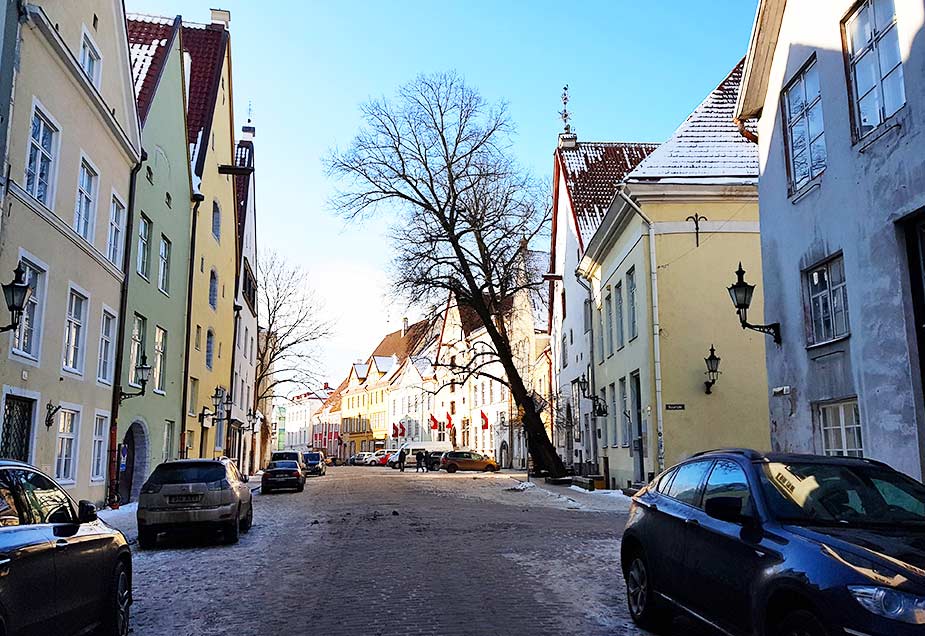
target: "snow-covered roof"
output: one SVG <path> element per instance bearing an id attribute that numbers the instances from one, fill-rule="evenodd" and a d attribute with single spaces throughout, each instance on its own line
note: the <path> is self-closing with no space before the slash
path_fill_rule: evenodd
<path id="1" fill-rule="evenodd" d="M 573 147 L 560 147 L 556 151 L 573 207 L 582 242 L 587 244 L 602 221 L 618 185 L 626 175 L 656 148 L 658 144 L 627 142 L 579 142 Z"/>
<path id="2" fill-rule="evenodd" d="M 397 359 L 393 356 L 374 356 L 373 359 L 378 370 L 382 373 L 387 373 L 393 369 L 397 362 Z"/>
<path id="3" fill-rule="evenodd" d="M 627 182 L 648 182 L 652 181 L 686 183 L 756 183 L 759 169 L 757 145 L 743 137 L 733 120 L 735 106 L 743 70 L 744 58 L 677 129 L 673 135 L 633 169 L 627 177 Z M 754 133 L 755 123 L 747 124 Z"/>
<path id="4" fill-rule="evenodd" d="M 364 380 L 366 378 L 368 371 L 368 364 L 356 363 L 352 366 L 356 375 L 360 380 Z"/>
<path id="5" fill-rule="evenodd" d="M 160 73 L 169 52 L 167 48 L 179 24 L 179 18 L 172 19 L 140 14 L 128 14 L 126 21 L 134 92 L 141 122 L 145 121 L 152 102 Z"/>
<path id="6" fill-rule="evenodd" d="M 410 358 L 412 363 L 413 364 L 422 378 L 431 378 L 435 375 L 433 363 L 430 358 L 422 356 L 414 356 Z"/>

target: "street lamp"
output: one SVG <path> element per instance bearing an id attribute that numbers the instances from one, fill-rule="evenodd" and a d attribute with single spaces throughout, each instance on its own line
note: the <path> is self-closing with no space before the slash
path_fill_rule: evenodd
<path id="1" fill-rule="evenodd" d="M 752 330 L 771 335 L 777 345 L 781 345 L 781 334 L 780 323 L 775 322 L 765 325 L 754 325 L 747 322 L 747 312 L 751 303 L 755 287 L 744 280 L 745 271 L 740 263 L 736 272 L 737 278 L 736 282 L 729 286 L 727 290 L 738 314 L 742 328 Z"/>
<path id="2" fill-rule="evenodd" d="M 249 426 L 252 431 L 256 431 L 256 426 L 257 420 L 255 412 L 252 410 L 247 411 L 247 419 Z"/>
<path id="3" fill-rule="evenodd" d="M 150 378 L 152 371 L 152 367 L 147 362 L 146 354 L 142 353 L 141 359 L 135 368 L 135 376 L 140 386 L 140 391 L 132 393 L 125 392 L 120 390 L 120 403 L 127 399 L 144 395 L 146 390 L 146 385 Z"/>
<path id="4" fill-rule="evenodd" d="M 21 261 L 14 270 L 14 276 L 12 281 L 1 286 L 6 304 L 11 316 L 11 323 L 4 327 L 0 328 L 0 332 L 10 331 L 18 328 L 25 305 L 31 295 L 31 289 L 28 284 L 25 277 L 25 270 Z"/>
<path id="5" fill-rule="evenodd" d="M 205 418 L 218 416 L 218 410 L 222 403 L 224 396 L 224 392 L 221 387 L 217 386 L 211 397 L 213 407 L 213 411 L 210 412 L 206 406 L 203 406 L 198 416 L 199 422 L 204 425 Z"/>
<path id="6" fill-rule="evenodd" d="M 718 377 L 721 358 L 715 355 L 715 349 L 713 345 L 711 345 L 709 357 L 705 358 L 704 359 L 707 369 L 706 373 L 709 379 L 705 383 L 705 394 L 712 394 L 712 387 L 716 382 Z"/>
<path id="7" fill-rule="evenodd" d="M 606 417 L 608 412 L 606 402 L 598 396 L 589 393 L 590 384 L 588 379 L 583 373 L 578 382 L 579 388 L 584 398 L 592 401 L 594 416 L 597 417 Z"/>

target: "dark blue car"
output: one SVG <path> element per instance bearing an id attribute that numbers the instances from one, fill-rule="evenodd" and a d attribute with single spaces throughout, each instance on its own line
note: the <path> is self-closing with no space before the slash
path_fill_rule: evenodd
<path id="1" fill-rule="evenodd" d="M 324 476 L 326 472 L 326 467 L 322 453 L 318 452 L 306 452 L 302 454 L 303 462 L 303 474 L 307 476 L 310 475 Z"/>
<path id="2" fill-rule="evenodd" d="M 665 472 L 635 495 L 622 541 L 621 556 L 630 613 L 636 622 L 655 631 L 678 609 L 729 634 L 754 634 L 760 636 L 907 636 L 925 634 L 925 486 L 882 463 L 866 459 L 785 454 L 763 454 L 749 450 L 727 450 L 701 453 Z"/>

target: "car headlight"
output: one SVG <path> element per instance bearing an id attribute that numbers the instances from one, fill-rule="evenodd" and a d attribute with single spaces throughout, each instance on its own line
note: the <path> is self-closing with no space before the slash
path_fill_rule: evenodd
<path id="1" fill-rule="evenodd" d="M 866 609 L 874 614 L 909 624 L 925 625 L 925 597 L 916 596 L 893 589 L 874 586 L 849 586 L 849 590 L 857 601 Z"/>

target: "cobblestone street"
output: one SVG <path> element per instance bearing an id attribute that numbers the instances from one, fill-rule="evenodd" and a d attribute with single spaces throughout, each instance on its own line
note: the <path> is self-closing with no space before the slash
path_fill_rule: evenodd
<path id="1" fill-rule="evenodd" d="M 623 513 L 591 511 L 577 500 L 538 488 L 512 490 L 519 482 L 499 474 L 419 474 L 375 468 L 331 468 L 327 476 L 308 480 L 304 493 L 255 494 L 255 524 L 236 546 L 221 546 L 205 540 L 162 542 L 156 551 L 134 551 L 134 583 L 133 632 L 136 636 L 233 634 L 237 636 L 295 633 L 358 634 L 526 635 L 531 634 L 642 634 L 627 617 L 623 583 L 618 567 L 619 538 L 625 518 Z M 676 633 L 691 634 L 689 624 Z"/>

